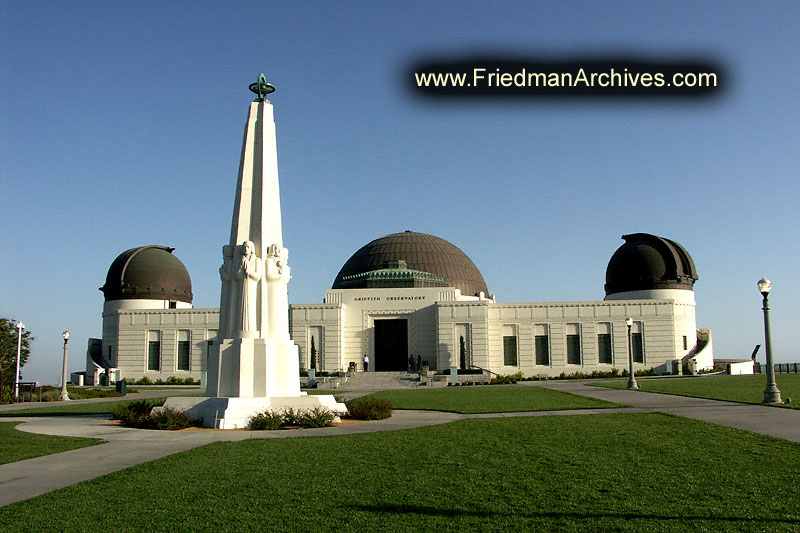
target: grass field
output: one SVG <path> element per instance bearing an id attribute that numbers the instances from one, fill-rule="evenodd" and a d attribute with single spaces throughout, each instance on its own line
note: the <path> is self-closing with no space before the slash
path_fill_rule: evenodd
<path id="1" fill-rule="evenodd" d="M 754 375 L 752 376 L 725 376 L 691 377 L 663 379 L 637 379 L 640 390 L 648 392 L 655 392 L 755 404 L 761 404 L 763 397 L 763 392 L 766 385 L 766 375 Z M 783 399 L 792 398 L 792 404 L 785 404 L 786 407 L 800 408 L 800 374 L 776 374 L 776 382 Z M 592 385 L 623 389 L 627 387 L 627 380 L 591 383 Z"/>
<path id="2" fill-rule="evenodd" d="M 103 442 L 99 439 L 73 438 L 25 433 L 14 429 L 20 422 L 0 422 L 0 464 L 4 464 L 41 456 L 93 445 Z"/>
<path id="3" fill-rule="evenodd" d="M 119 401 L 113 401 L 81 404 L 69 403 L 37 408 L 4 411 L 0 411 L 0 417 L 43 416 L 74 416 L 98 414 L 111 414 L 117 405 L 133 400 L 123 400 Z"/>
<path id="4" fill-rule="evenodd" d="M 800 492 L 800 444 L 691 420 L 657 414 L 603 414 L 587 416 L 481 419 L 403 431 L 344 436 L 217 443 L 141 465 L 0 509 L 3 531 L 63 530 L 78 531 L 120 530 L 287 531 L 521 531 L 525 530 L 620 531 L 781 531 L 800 530 Z"/>
<path id="5" fill-rule="evenodd" d="M 512 412 L 571 409 L 621 407 L 619 405 L 608 402 L 538 387 L 506 385 L 477 387 L 451 387 L 435 389 L 411 390 L 393 390 L 376 393 L 371 396 L 389 400 L 395 409 L 416 409 L 471 413 Z"/>

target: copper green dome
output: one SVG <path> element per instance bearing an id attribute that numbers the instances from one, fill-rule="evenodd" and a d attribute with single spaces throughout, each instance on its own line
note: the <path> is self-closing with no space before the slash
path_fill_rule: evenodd
<path id="1" fill-rule="evenodd" d="M 146 299 L 179 301 L 191 304 L 193 298 L 190 278 L 187 270 L 181 261 L 172 254 L 173 248 L 151 245 L 130 249 L 119 255 L 112 263 L 108 271 L 105 285 L 99 289 L 104 293 L 106 301 L 128 299 Z"/>
<path id="2" fill-rule="evenodd" d="M 698 277 L 692 257 L 681 245 L 669 239 L 643 233 L 636 233 L 621 236 L 626 242 L 616 250 L 609 261 L 607 268 L 605 290 L 607 296 L 622 292 L 663 289 L 678 289 L 693 290 L 693 286 Z"/>
<path id="3" fill-rule="evenodd" d="M 352 255 L 340 270 L 333 284 L 333 289 L 362 288 L 367 287 L 355 287 L 351 281 L 353 277 L 369 272 L 385 269 L 392 262 L 405 262 L 407 269 L 444 277 L 447 286 L 458 288 L 464 296 L 474 296 L 480 293 L 489 294 L 486 284 L 479 270 L 464 252 L 444 239 L 428 234 L 407 231 L 402 233 L 391 234 L 372 241 L 361 248 Z"/>

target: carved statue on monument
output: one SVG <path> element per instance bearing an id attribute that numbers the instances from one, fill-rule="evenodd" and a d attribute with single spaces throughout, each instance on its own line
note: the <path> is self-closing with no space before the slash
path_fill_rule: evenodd
<path id="1" fill-rule="evenodd" d="M 259 333 L 256 320 L 257 311 L 256 307 L 258 283 L 262 276 L 262 260 L 255 255 L 255 244 L 251 241 L 245 241 L 241 248 L 241 258 L 236 278 L 241 284 L 240 316 L 238 321 L 241 338 L 257 338 Z"/>
<path id="2" fill-rule="evenodd" d="M 268 248 L 266 262 L 267 295 L 269 308 L 268 317 L 268 330 L 273 338 L 289 339 L 288 322 L 288 284 L 291 278 L 288 262 L 288 249 L 272 243 Z"/>
<path id="3" fill-rule="evenodd" d="M 221 301 L 230 304 L 231 296 L 231 285 L 234 278 L 233 268 L 233 247 L 230 245 L 222 245 L 223 264 L 219 270 L 222 285 L 221 294 Z M 229 309 L 236 309 L 236 306 L 226 305 L 220 305 L 220 317 L 218 339 L 231 338 L 231 319 Z"/>

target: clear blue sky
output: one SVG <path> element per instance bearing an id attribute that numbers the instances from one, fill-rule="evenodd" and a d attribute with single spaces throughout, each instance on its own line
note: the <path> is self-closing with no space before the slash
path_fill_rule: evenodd
<path id="1" fill-rule="evenodd" d="M 712 327 L 717 357 L 746 357 L 763 338 L 761 302 L 755 283 L 764 274 L 772 280 L 773 347 L 778 361 L 800 361 L 796 301 L 800 301 L 798 185 L 800 5 L 794 2 L 471 2 L 49 2 L 2 0 L 1 150 L 3 252 L 0 261 L 0 316 L 22 320 L 36 337 L 23 378 L 54 384 L 60 379 L 61 331 L 70 329 L 70 372 L 84 369 L 87 337 L 101 337 L 102 286 L 110 262 L 123 250 L 145 244 L 171 245 L 192 274 L 195 307 L 218 306 L 220 247 L 227 242 L 244 121 L 251 96 L 246 87 L 263 71 L 274 86 L 285 245 L 290 249 L 292 303 L 320 302 L 346 258 L 371 239 L 407 229 L 438 235 L 463 249 L 482 271 L 491 292 L 502 302 L 602 300 L 606 264 L 626 233 L 647 232 L 677 240 L 694 256 L 700 278 L 696 285 L 698 327 Z M 604 52 L 630 53 L 646 59 L 701 56 L 726 67 L 725 89 L 718 97 L 701 100 L 433 100 L 407 90 L 408 66 L 419 58 L 476 53 L 588 57 Z"/>

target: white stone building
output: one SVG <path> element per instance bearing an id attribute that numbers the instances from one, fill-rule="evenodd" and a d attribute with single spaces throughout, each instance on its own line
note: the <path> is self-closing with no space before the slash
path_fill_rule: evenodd
<path id="1" fill-rule="evenodd" d="M 678 369 L 695 372 L 714 366 L 710 329 L 697 330 L 693 286 L 698 277 L 691 256 L 676 242 L 646 234 L 625 235 L 625 242 L 612 256 L 606 270 L 606 298 L 601 301 L 500 303 L 490 293 L 478 268 L 460 249 L 439 237 L 410 231 L 381 237 L 359 249 L 343 266 L 321 304 L 293 304 L 289 306 L 290 334 L 299 348 L 300 368 L 310 368 L 312 337 L 317 371 L 333 372 L 353 366 L 362 371 L 364 354 L 371 360 L 370 371 L 406 370 L 411 354 L 435 369 L 465 366 L 483 368 L 499 374 L 556 375 L 564 373 L 622 370 L 628 368 L 628 334 L 625 318 L 632 317 L 631 345 L 637 370 L 654 368 L 658 373 L 673 373 Z M 189 377 L 199 380 L 205 371 L 210 343 L 217 337 L 219 309 L 192 309 L 191 280 L 182 263 L 164 246 L 147 246 L 126 251 L 112 263 L 104 286 L 103 339 L 91 339 L 87 359 L 87 383 L 97 382 L 108 367 L 114 379 Z"/>
<path id="2" fill-rule="evenodd" d="M 478 367 L 500 374 L 549 375 L 566 374 L 628 368 L 628 333 L 625 318 L 632 317 L 631 341 L 636 368 L 672 373 L 697 361 L 696 357 L 701 351 L 706 359 L 711 357 L 710 330 L 703 331 L 698 342 L 693 285 L 698 278 L 690 255 L 676 242 L 646 234 L 625 235 L 626 242 L 613 255 L 606 271 L 606 298 L 602 301 L 532 303 L 499 303 L 490 297 L 481 273 L 462 251 L 438 237 L 409 231 L 382 237 L 362 247 L 345 263 L 322 304 L 290 305 L 291 338 L 300 346 L 301 367 L 311 364 L 311 344 L 313 339 L 318 371 L 333 371 L 355 365 L 360 370 L 365 353 L 371 362 L 370 370 L 406 370 L 410 354 L 433 368 Z"/>
<path id="3" fill-rule="evenodd" d="M 191 378 L 199 382 L 205 372 L 209 346 L 216 337 L 219 319 L 219 309 L 198 309 L 192 307 L 191 279 L 184 265 L 172 253 L 173 249 L 162 246 L 142 246 L 125 251 L 117 257 L 109 268 L 105 285 L 100 288 L 105 297 L 102 319 L 102 339 L 89 339 L 85 384 L 99 384 L 107 372 L 113 382 L 123 378 L 134 381 L 146 376 L 154 381 L 160 379 L 165 381 L 171 377 Z"/>

